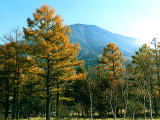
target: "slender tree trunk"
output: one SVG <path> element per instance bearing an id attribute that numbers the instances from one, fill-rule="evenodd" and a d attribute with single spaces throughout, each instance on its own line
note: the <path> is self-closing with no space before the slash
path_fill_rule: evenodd
<path id="1" fill-rule="evenodd" d="M 118 106 L 118 102 L 117 89 L 117 84 L 116 87 L 116 92 L 115 90 L 116 94 L 116 99 L 115 112 L 115 120 L 117 119 L 118 108 L 117 110 Z"/>
<path id="2" fill-rule="evenodd" d="M 16 105 L 15 107 L 16 103 L 16 90 L 15 85 L 13 91 L 13 95 L 12 108 L 12 119 L 16 118 L 15 117 L 15 109 Z"/>
<path id="3" fill-rule="evenodd" d="M 112 89 L 111 92 L 111 98 L 109 102 L 111 109 L 113 115 L 115 120 L 117 119 L 116 113 L 117 115 L 116 111 L 117 113 L 117 107 L 116 105 L 113 109 L 112 100 Z"/>
<path id="4" fill-rule="evenodd" d="M 46 120 L 50 120 L 50 106 L 49 106 L 50 105 L 50 98 L 49 98 L 49 85 L 48 84 L 46 85 L 46 94 L 47 94 L 47 98 L 46 98 Z M 48 80 L 47 80 L 48 81 Z M 48 83 L 48 82 L 47 83 Z"/>
<path id="5" fill-rule="evenodd" d="M 83 111 L 83 107 L 81 105 L 81 117 L 84 117 Z"/>
<path id="6" fill-rule="evenodd" d="M 125 100 L 125 106 L 124 113 L 123 120 L 127 119 L 126 118 L 127 106 L 127 102 Z"/>
<path id="7" fill-rule="evenodd" d="M 149 95 L 150 94 L 149 98 L 150 104 L 150 119 L 152 120 L 153 119 L 152 112 L 152 103 L 151 90 L 151 85 L 149 85 L 149 93 L 150 91 Z"/>
<path id="8" fill-rule="evenodd" d="M 135 120 L 135 112 L 136 110 L 134 108 L 133 116 L 132 120 Z"/>
<path id="9" fill-rule="evenodd" d="M 18 55 L 19 51 L 17 47 L 16 60 L 16 65 L 17 73 L 16 71 L 17 75 L 17 79 L 15 80 L 17 80 L 16 85 L 16 119 L 19 120 L 19 83 L 20 71 L 20 67 Z M 16 34 L 16 41 L 17 39 L 17 32 Z"/>
<path id="10" fill-rule="evenodd" d="M 115 120 L 117 120 L 117 110 L 115 106 L 115 108 L 114 119 Z"/>
<path id="11" fill-rule="evenodd" d="M 151 95 L 150 98 L 150 119 L 152 120 L 152 104 Z"/>
<path id="12" fill-rule="evenodd" d="M 46 85 L 46 96 L 47 94 L 46 99 L 46 120 L 50 120 L 50 94 L 49 87 L 49 83 L 50 79 L 49 81 L 50 70 L 49 61 L 50 63 L 49 56 L 48 54 L 47 67 L 47 72 Z"/>
<path id="13" fill-rule="evenodd" d="M 133 120 L 135 120 L 136 109 L 137 111 L 136 107 L 138 104 L 140 97 L 138 95 L 138 100 L 137 98 L 136 103 L 133 114 Z M 141 93 L 140 94 L 141 96 Z"/>
<path id="14" fill-rule="evenodd" d="M 56 102 L 56 116 L 58 119 L 59 115 L 59 91 L 57 91 L 57 97 Z M 57 79 L 57 90 L 59 89 L 59 84 Z"/>
<path id="15" fill-rule="evenodd" d="M 123 120 L 125 120 L 126 119 L 126 113 L 127 113 L 127 105 L 128 105 L 128 85 L 127 85 L 127 95 L 125 95 L 125 92 L 122 91 L 123 92 L 123 96 L 124 96 L 124 104 L 125 104 L 125 107 L 124 107 L 124 115 L 123 115 Z M 128 84 L 128 83 L 127 83 Z"/>
<path id="16" fill-rule="evenodd" d="M 157 56 L 158 57 L 157 53 L 156 52 L 156 61 L 157 71 L 158 85 L 159 91 L 158 102 L 160 100 L 160 82 L 159 69 L 159 63 L 157 62 L 158 60 Z M 155 112 L 158 117 L 159 115 L 159 108 L 160 107 L 156 108 Z M 158 104 L 160 103 L 158 103 L 157 106 L 160 106 Z"/>
<path id="17" fill-rule="evenodd" d="M 128 101 L 128 94 L 129 90 L 128 85 L 129 74 L 127 64 L 126 67 L 126 78 L 127 76 L 126 81 L 126 88 L 127 86 L 126 91 L 126 95 L 125 93 L 125 89 L 124 92 L 122 91 L 124 94 L 123 93 L 124 97 L 125 107 L 124 111 L 124 115 L 123 120 L 127 119 L 126 118 L 127 111 Z"/>
<path id="18" fill-rule="evenodd" d="M 4 74 L 5 86 L 5 90 L 4 94 L 5 92 L 4 101 L 5 99 L 4 104 L 4 109 L 5 107 L 4 115 L 4 119 L 7 120 L 8 119 L 9 109 L 9 79 L 7 78 L 6 69 L 4 69 Z"/>
<path id="19" fill-rule="evenodd" d="M 146 120 L 146 98 L 145 98 L 146 96 L 144 95 L 144 119 Z M 145 93 L 144 93 L 145 94 Z"/>
<path id="20" fill-rule="evenodd" d="M 5 120 L 7 120 L 9 112 L 9 94 L 7 89 L 6 91 L 7 93 L 5 97 Z M 7 87 L 6 86 L 6 88 L 7 88 Z"/>
<path id="21" fill-rule="evenodd" d="M 17 95 L 16 99 L 17 97 L 16 106 L 16 119 L 18 120 L 19 118 L 19 99 L 18 101 L 19 97 L 19 87 L 18 89 L 19 84 L 17 80 Z"/>

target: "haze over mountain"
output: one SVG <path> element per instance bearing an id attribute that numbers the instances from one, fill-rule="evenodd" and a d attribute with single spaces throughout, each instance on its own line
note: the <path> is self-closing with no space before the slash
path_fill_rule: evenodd
<path id="1" fill-rule="evenodd" d="M 76 24 L 72 25 L 70 25 L 72 31 L 72 35 L 70 39 L 71 41 L 71 42 L 75 43 L 78 42 L 81 47 L 81 50 L 79 56 L 80 59 L 84 59 L 86 63 L 85 62 L 86 67 L 88 65 L 95 65 L 96 63 L 96 62 L 102 54 L 102 51 L 103 49 L 106 45 L 107 44 L 111 42 L 115 43 L 116 45 L 120 47 L 120 49 L 124 56 L 127 61 L 130 60 L 131 57 L 138 48 L 139 47 L 136 43 L 136 38 L 126 36 L 110 32 L 94 25 Z"/>

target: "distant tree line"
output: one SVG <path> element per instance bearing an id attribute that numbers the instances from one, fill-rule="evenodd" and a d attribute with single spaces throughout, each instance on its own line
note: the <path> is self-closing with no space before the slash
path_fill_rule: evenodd
<path id="1" fill-rule="evenodd" d="M 140 117 L 153 119 L 153 117 L 159 117 L 160 113 L 160 78 L 159 74 L 160 68 L 160 43 L 157 42 L 157 39 L 153 39 L 152 44 L 155 46 L 151 48 L 146 44 L 139 48 L 132 57 L 130 64 L 125 63 L 125 60 L 122 53 L 120 52 L 120 48 L 113 43 L 108 44 L 104 47 L 102 56 L 97 62 L 97 67 L 88 66 L 88 71 L 85 70 L 84 65 L 84 61 L 76 59 L 81 47 L 77 44 L 72 44 L 69 40 L 71 33 L 69 26 L 63 26 L 63 20 L 59 15 L 55 15 L 55 10 L 45 4 L 33 13 L 33 19 L 27 18 L 27 27 L 23 28 L 23 32 L 22 34 L 18 28 L 13 30 L 11 34 L 7 34 L 3 36 L 4 44 L 0 45 L 0 103 L 4 111 L 3 112 L 6 120 L 10 117 L 13 119 L 36 117 L 46 117 L 46 120 L 50 120 L 50 117 L 61 118 L 81 117 L 99 118 L 108 118 L 112 117 L 116 120 L 118 118 L 122 118 L 125 120 L 127 117 L 135 119 Z"/>

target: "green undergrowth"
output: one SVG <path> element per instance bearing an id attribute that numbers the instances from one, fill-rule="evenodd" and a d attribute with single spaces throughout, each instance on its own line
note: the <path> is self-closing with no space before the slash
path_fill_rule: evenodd
<path id="1" fill-rule="evenodd" d="M 62 118 L 60 119 L 52 118 L 49 120 L 92 120 L 90 118 Z M 23 119 L 19 119 L 22 120 L 47 120 L 45 118 L 39 117 L 33 117 L 35 118 Z M 101 119 L 95 118 L 97 119 L 92 119 L 95 120 L 114 120 L 114 118 L 107 118 Z M 138 119 L 134 119 L 137 120 L 145 120 L 142 118 L 136 118 Z M 123 120 L 123 118 L 117 118 L 117 120 Z M 125 120 L 132 120 L 132 118 L 128 118 Z M 160 120 L 160 118 L 158 119 L 151 119 L 154 120 Z M 146 119 L 149 120 L 150 120 L 150 118 Z"/>

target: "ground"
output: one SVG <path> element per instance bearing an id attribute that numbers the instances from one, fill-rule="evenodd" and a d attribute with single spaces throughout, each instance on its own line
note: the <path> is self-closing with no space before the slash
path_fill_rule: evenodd
<path id="1" fill-rule="evenodd" d="M 89 118 L 76 118 L 68 119 L 70 118 L 57 119 L 51 118 L 51 120 L 92 120 Z M 45 118 L 42 118 L 38 117 L 40 118 L 36 118 L 24 119 L 19 119 L 22 120 L 45 120 Z M 112 118 L 106 118 L 104 119 L 93 119 L 96 120 L 115 120 Z M 116 119 L 119 120 L 123 120 L 123 118 L 118 118 L 120 119 Z M 143 118 L 138 118 L 140 119 L 136 119 L 139 120 L 143 120 Z M 131 118 L 129 119 L 129 118 L 125 120 L 133 120 Z M 160 119 L 152 119 L 155 120 L 160 120 Z M 151 120 L 149 118 L 146 120 Z"/>

